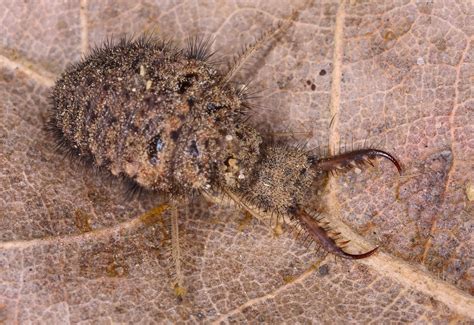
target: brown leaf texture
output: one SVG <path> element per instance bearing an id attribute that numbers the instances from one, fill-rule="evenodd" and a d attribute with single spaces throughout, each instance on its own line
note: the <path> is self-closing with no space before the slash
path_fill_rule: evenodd
<path id="1" fill-rule="evenodd" d="M 330 150 L 374 144 L 396 155 L 405 169 L 401 177 L 387 161 L 332 177 L 324 189 L 314 189 L 323 195 L 325 212 L 351 242 L 348 249 L 357 252 L 380 246 L 378 254 L 356 262 L 333 258 L 306 246 L 287 229 L 278 237 L 269 225 L 233 208 L 209 204 L 199 197 L 180 208 L 180 238 L 183 248 L 183 271 L 187 294 L 179 302 L 170 285 L 174 270 L 170 257 L 169 220 L 152 213 L 162 198 L 149 193 L 138 199 L 126 199 L 123 185 L 54 152 L 53 140 L 44 129 L 50 88 L 63 69 L 109 37 L 152 32 L 182 44 L 186 37 L 201 34 L 215 36 L 214 48 L 225 61 L 301 5 L 303 1 L 156 1 L 1 1 L 1 6 L 0 89 L 0 322 L 11 323 L 223 322 L 353 323 L 410 322 L 471 323 L 474 319 L 473 282 L 474 100 L 474 7 L 471 1 L 314 1 L 303 10 L 292 28 L 264 48 L 247 63 L 239 78 L 252 77 L 254 89 L 263 90 L 251 122 L 262 132 L 288 138 L 288 143 L 307 142 L 310 148 L 329 144 Z"/>

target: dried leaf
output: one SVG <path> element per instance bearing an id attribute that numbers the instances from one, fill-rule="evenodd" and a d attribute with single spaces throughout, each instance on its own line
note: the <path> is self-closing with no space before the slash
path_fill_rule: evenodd
<path id="1" fill-rule="evenodd" d="M 16 2 L 3 1 L 0 29 L 0 191 L 0 322 L 10 323 L 143 322 L 158 321 L 232 322 L 236 321 L 287 322 L 472 322 L 474 317 L 473 286 L 473 205 L 466 193 L 474 177 L 474 103 L 472 89 L 474 74 L 474 6 L 468 1 L 314 2 L 302 12 L 295 26 L 251 60 L 239 78 L 253 77 L 255 89 L 264 89 L 253 121 L 260 131 L 308 142 L 308 146 L 327 145 L 332 148 L 378 144 L 396 155 L 404 165 L 404 175 L 400 178 L 390 164 L 382 161 L 378 166 L 333 177 L 325 189 L 314 189 L 324 194 L 326 208 L 355 251 L 381 245 L 381 253 L 358 262 L 339 260 L 307 248 L 288 231 L 276 237 L 272 228 L 257 220 L 245 220 L 242 211 L 208 204 L 199 199 L 189 203 L 189 212 L 180 218 L 180 229 L 185 257 L 183 265 L 187 294 L 179 302 L 170 286 L 171 271 L 168 219 L 154 212 L 161 199 L 152 193 L 131 201 L 123 195 L 123 185 L 57 154 L 43 124 L 47 118 L 49 89 L 62 69 L 108 37 L 151 32 L 178 40 L 201 33 L 215 36 L 214 49 L 226 60 L 303 2 L 280 0 L 256 4 L 252 1 L 223 2 L 213 1 L 144 2 L 83 0 L 78 1 Z"/>

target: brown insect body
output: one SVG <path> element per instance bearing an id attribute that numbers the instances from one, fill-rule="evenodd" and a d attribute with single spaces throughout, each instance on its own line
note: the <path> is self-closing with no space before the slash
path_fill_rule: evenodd
<path id="1" fill-rule="evenodd" d="M 246 94 L 232 85 L 227 79 L 236 72 L 235 66 L 226 74 L 219 73 L 209 61 L 208 42 L 191 42 L 188 51 L 178 50 L 164 43 L 148 38 L 143 38 L 135 41 L 128 40 L 96 50 L 83 61 L 70 67 L 57 82 L 53 92 L 54 109 L 51 124 L 63 142 L 79 155 L 108 170 L 115 175 L 122 175 L 147 189 L 173 194 L 186 195 L 197 190 L 209 198 L 224 194 L 235 203 L 254 214 L 280 215 L 298 225 L 327 250 L 343 258 L 362 258 L 371 255 L 375 250 L 359 255 L 346 253 L 341 247 L 348 242 L 341 242 L 339 236 L 331 231 L 328 224 L 311 217 L 305 210 L 307 198 L 315 179 L 326 173 L 366 163 L 378 156 L 391 160 L 400 172 L 399 163 L 388 153 L 374 149 L 364 149 L 328 157 L 319 157 L 300 148 L 264 143 L 258 133 L 245 123 L 247 104 Z"/>
<path id="2" fill-rule="evenodd" d="M 213 66 L 191 52 L 179 51 L 162 42 L 147 38 L 134 41 L 123 40 L 119 44 L 94 51 L 87 59 L 69 68 L 57 82 L 53 92 L 54 110 L 53 124 L 58 128 L 62 138 L 80 155 L 93 161 L 95 165 L 108 169 L 113 175 L 123 175 L 147 189 L 183 194 L 195 189 L 208 188 L 225 174 L 228 179 L 237 177 L 228 165 L 229 160 L 239 161 L 243 168 L 248 168 L 256 162 L 261 139 L 255 131 L 241 122 L 244 115 L 245 94 L 240 93 L 229 84 L 222 85 L 219 72 Z"/>

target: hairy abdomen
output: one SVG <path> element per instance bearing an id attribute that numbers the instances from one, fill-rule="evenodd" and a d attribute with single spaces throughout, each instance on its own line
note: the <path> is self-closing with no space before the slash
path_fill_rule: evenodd
<path id="1" fill-rule="evenodd" d="M 173 185 L 169 183 L 170 164 L 173 160 L 174 141 L 169 137 L 185 125 L 182 116 L 187 114 L 185 106 L 181 110 L 175 106 L 177 101 L 171 90 L 176 81 L 171 79 L 169 71 L 182 64 L 175 52 L 153 43 L 137 42 L 131 43 L 125 41 L 115 46 L 98 50 L 82 62 L 69 68 L 57 83 L 53 91 L 54 111 L 53 122 L 58 128 L 66 141 L 79 155 L 92 160 L 95 165 L 104 167 L 116 175 L 122 174 L 137 181 L 146 187 L 155 187 L 158 183 L 161 190 L 168 190 Z"/>

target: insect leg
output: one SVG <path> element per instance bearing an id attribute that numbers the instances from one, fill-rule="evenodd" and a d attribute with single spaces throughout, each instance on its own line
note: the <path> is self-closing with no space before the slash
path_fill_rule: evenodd
<path id="1" fill-rule="evenodd" d="M 286 32 L 292 25 L 300 13 L 300 11 L 307 7 L 310 3 L 309 0 L 305 2 L 304 8 L 298 10 L 294 10 L 289 17 L 284 20 L 276 27 L 266 32 L 256 41 L 252 44 L 248 45 L 242 52 L 235 60 L 226 73 L 223 78 L 223 82 L 226 83 L 230 81 L 240 69 L 251 55 L 256 52 L 268 41 L 280 34 Z"/>
<path id="2" fill-rule="evenodd" d="M 186 290 L 183 285 L 184 279 L 183 273 L 181 267 L 181 252 L 178 222 L 178 211 L 176 205 L 172 203 L 171 210 L 171 234 L 172 252 L 172 256 L 174 264 L 175 270 L 175 281 L 173 286 L 176 295 L 180 300 L 186 294 Z"/>

